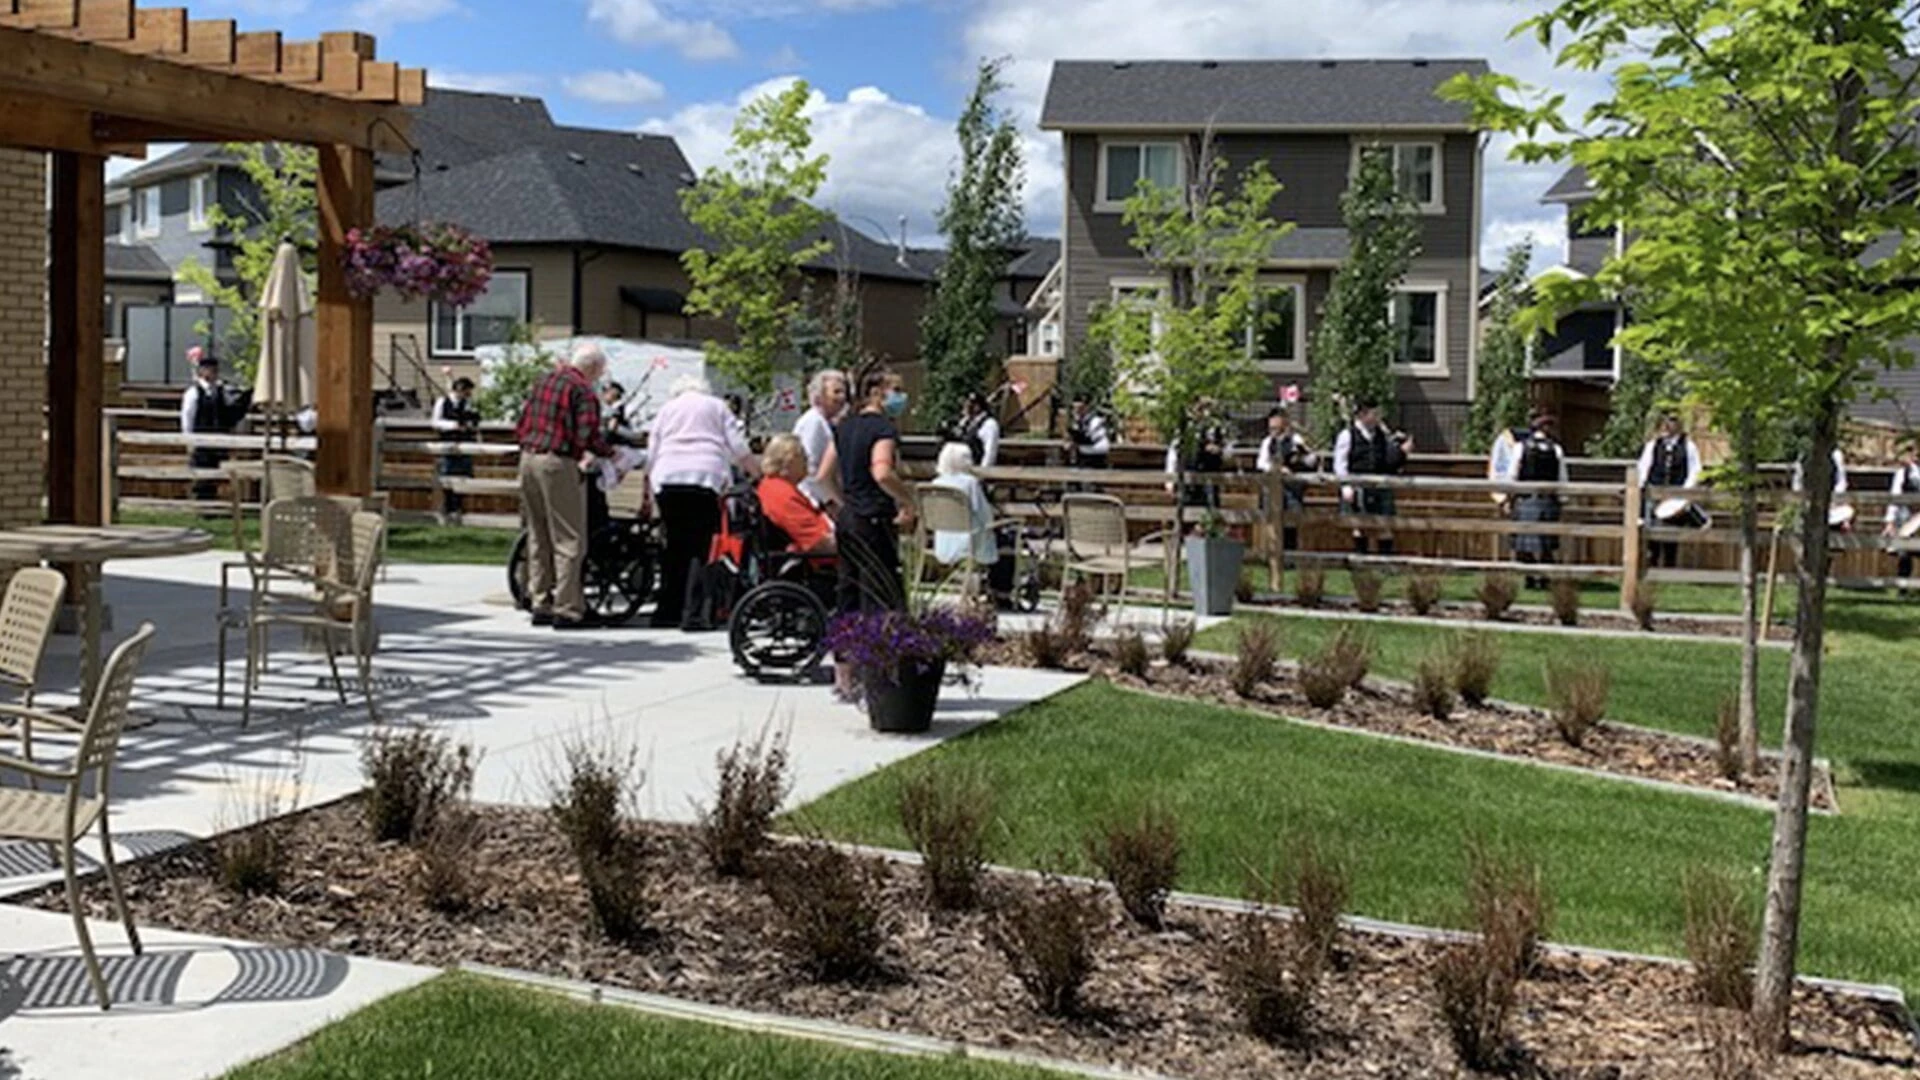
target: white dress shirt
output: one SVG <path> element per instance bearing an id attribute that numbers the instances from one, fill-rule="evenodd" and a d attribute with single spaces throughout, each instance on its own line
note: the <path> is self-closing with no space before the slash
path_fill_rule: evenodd
<path id="1" fill-rule="evenodd" d="M 1001 430 L 997 419 L 989 416 L 981 422 L 978 433 L 982 449 L 981 460 L 975 464 L 981 468 L 992 468 L 996 463 L 1001 437 Z"/>
<path id="2" fill-rule="evenodd" d="M 1703 475 L 1703 465 L 1697 442 L 1688 438 L 1685 443 L 1686 451 L 1686 471 L 1682 487 L 1691 489 L 1701 487 Z M 1653 469 L 1656 450 L 1665 437 L 1648 440 L 1638 460 L 1638 468 L 1643 488 L 1649 485 L 1649 478 Z"/>
<path id="3" fill-rule="evenodd" d="M 1285 461 L 1275 456 L 1275 448 L 1279 439 L 1285 437 L 1269 434 L 1262 439 L 1256 458 L 1256 470 L 1263 473 L 1276 471 L 1277 468 L 1285 466 Z M 1310 467 L 1315 455 L 1297 434 L 1290 432 L 1300 447 L 1303 459 Z"/>
<path id="4" fill-rule="evenodd" d="M 1912 494 L 1920 494 L 1920 465 L 1901 465 L 1894 470 L 1890 488 L 1890 494 L 1896 496 Z M 1915 511 L 1913 507 L 1901 505 L 1889 505 L 1886 512 L 1886 522 L 1891 525 L 1900 525 L 1910 518 Z"/>
<path id="5" fill-rule="evenodd" d="M 1849 483 L 1843 453 L 1838 447 L 1832 451 L 1833 484 L 1832 495 L 1844 495 L 1848 491 Z M 1804 470 L 1802 464 L 1796 460 L 1794 467 L 1791 486 L 1793 491 L 1800 492 L 1804 487 Z"/>
<path id="6" fill-rule="evenodd" d="M 201 393 L 218 394 L 218 385 L 196 377 L 195 381 L 184 391 L 180 414 L 181 432 L 188 435 L 195 434 L 194 430 Z"/>

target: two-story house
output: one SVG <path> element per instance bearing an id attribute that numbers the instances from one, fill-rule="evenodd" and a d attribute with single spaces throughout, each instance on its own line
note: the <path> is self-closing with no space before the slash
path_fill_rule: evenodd
<path id="1" fill-rule="evenodd" d="M 1262 334 L 1249 333 L 1248 348 L 1277 391 L 1289 383 L 1313 393 L 1311 342 L 1334 275 L 1351 249 L 1339 206 L 1362 152 L 1389 153 L 1402 190 L 1419 209 L 1420 251 L 1389 309 L 1398 328 L 1399 422 L 1427 450 L 1456 446 L 1472 395 L 1476 360 L 1482 141 L 1464 106 L 1439 99 L 1437 89 L 1455 74 L 1485 72 L 1488 65 L 1476 60 L 1272 60 L 1264 61 L 1072 61 L 1055 63 L 1040 126 L 1063 136 L 1066 201 L 1058 316 L 1067 356 L 1082 348 L 1096 307 L 1168 287 L 1130 243 L 1121 205 L 1143 179 L 1172 187 L 1186 175 L 1188 146 L 1208 132 L 1230 171 L 1262 159 L 1284 186 L 1270 212 L 1295 228 L 1274 248 L 1264 277 L 1279 315 Z"/>

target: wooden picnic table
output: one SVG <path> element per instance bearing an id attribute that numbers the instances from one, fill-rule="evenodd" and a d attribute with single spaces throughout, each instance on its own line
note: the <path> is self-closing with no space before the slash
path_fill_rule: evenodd
<path id="1" fill-rule="evenodd" d="M 199 529 L 170 527 L 42 525 L 0 531 L 0 562 L 17 564 L 67 566 L 79 589 L 81 656 L 80 704 L 83 709 L 90 705 L 100 676 L 102 619 L 101 580 L 103 564 L 111 560 L 157 558 L 202 552 L 212 547 L 213 536 Z"/>

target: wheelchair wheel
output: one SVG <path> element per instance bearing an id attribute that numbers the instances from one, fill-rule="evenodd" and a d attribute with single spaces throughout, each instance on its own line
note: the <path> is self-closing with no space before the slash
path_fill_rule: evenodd
<path id="1" fill-rule="evenodd" d="M 735 605 L 728 627 L 731 648 L 737 664 L 751 677 L 783 676 L 794 679 L 806 677 L 824 656 L 828 614 L 825 604 L 808 588 L 792 581 L 770 581 L 753 588 Z"/>
<path id="2" fill-rule="evenodd" d="M 1013 594 L 1014 605 L 1018 611 L 1029 614 L 1037 612 L 1040 608 L 1042 596 L 1042 585 L 1040 569 L 1037 565 L 1031 567 L 1021 580 L 1016 584 Z"/>
<path id="3" fill-rule="evenodd" d="M 529 543 L 528 533 L 523 530 L 518 535 L 512 547 L 507 564 L 507 576 L 510 594 L 515 609 L 523 611 L 528 610 L 529 604 L 527 581 L 527 551 Z"/>
<path id="4" fill-rule="evenodd" d="M 615 523 L 605 527 L 590 540 L 583 578 L 583 590 L 586 606 L 593 615 L 608 623 L 623 624 L 631 620 L 653 596 L 655 585 L 654 560 L 648 546 L 628 523 Z"/>

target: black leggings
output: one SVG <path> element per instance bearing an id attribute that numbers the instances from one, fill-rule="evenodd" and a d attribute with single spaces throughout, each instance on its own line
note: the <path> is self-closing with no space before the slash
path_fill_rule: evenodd
<path id="1" fill-rule="evenodd" d="M 658 606 L 652 622 L 655 627 L 678 627 L 683 623 L 689 575 L 706 564 L 711 553 L 712 542 L 719 529 L 721 513 L 718 494 L 707 488 L 689 485 L 667 485 L 660 490 L 655 500 L 666 535 Z"/>
<path id="2" fill-rule="evenodd" d="M 836 521 L 836 537 L 838 552 L 837 608 L 840 613 L 904 609 L 906 597 L 901 575 L 898 532 L 891 516 L 867 516 L 843 508 Z"/>

